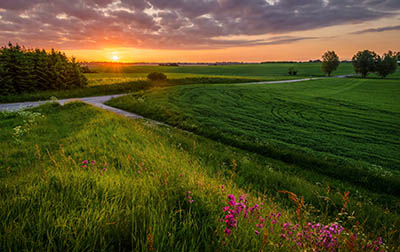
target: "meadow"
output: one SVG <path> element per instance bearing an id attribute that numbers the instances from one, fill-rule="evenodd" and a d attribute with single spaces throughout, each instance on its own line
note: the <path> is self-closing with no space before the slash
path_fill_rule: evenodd
<path id="1" fill-rule="evenodd" d="M 0 98 L 1 102 L 44 99 L 51 96 L 61 98 L 123 93 L 132 94 L 112 100 L 108 104 L 176 127 L 155 124 L 148 120 L 131 120 L 77 101 L 61 106 L 55 103 L 48 103 L 37 108 L 18 112 L 0 112 L 0 219 L 0 251 L 275 251 L 384 251 L 400 250 L 400 196 L 400 160 L 398 156 L 400 114 L 398 73 L 388 76 L 388 80 L 351 78 L 318 80 L 298 83 L 250 85 L 245 82 L 322 76 L 319 64 L 307 63 L 294 65 L 299 71 L 298 76 L 289 76 L 286 70 L 294 64 L 273 64 L 256 65 L 164 67 L 152 66 L 101 69 L 100 73 L 87 74 L 90 87 L 64 91 L 49 91 Z M 164 71 L 170 80 L 162 85 L 151 83 L 142 78 L 152 71 Z M 342 64 L 335 75 L 352 74 L 351 64 Z"/>
<path id="2" fill-rule="evenodd" d="M 0 113 L 0 149 L 2 156 L 0 163 L 0 216 L 2 220 L 0 231 L 0 250 L 5 251 L 67 251 L 230 251 L 282 251 L 324 249 L 368 251 L 376 249 L 394 250 L 398 247 L 396 229 L 398 222 L 398 216 L 356 197 L 329 191 L 327 183 L 315 184 L 299 176 L 294 176 L 278 169 L 287 167 L 283 163 L 176 129 L 139 120 L 133 121 L 82 103 L 73 102 L 64 106 L 50 103 L 28 111 Z M 267 190 L 262 194 L 257 185 L 257 180 L 280 190 L 297 188 L 315 196 L 325 211 L 319 211 L 304 198 L 284 191 Z M 373 220 L 370 224 L 358 222 L 360 215 L 369 214 Z"/>

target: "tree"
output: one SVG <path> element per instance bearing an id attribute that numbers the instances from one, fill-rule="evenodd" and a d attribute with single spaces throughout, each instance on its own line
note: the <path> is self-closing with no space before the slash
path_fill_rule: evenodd
<path id="1" fill-rule="evenodd" d="M 338 66 L 339 66 L 340 62 L 339 58 L 334 51 L 327 51 L 322 57 L 322 64 L 321 68 L 323 72 L 329 76 L 331 76 L 331 73 L 337 70 Z"/>
<path id="2" fill-rule="evenodd" d="M 362 51 L 360 51 L 355 55 L 353 56 L 352 61 L 353 66 L 356 73 L 361 73 L 362 77 L 365 78 L 368 74 L 370 72 L 375 72 L 376 70 L 376 66 L 378 59 L 378 57 L 376 53 L 372 51 L 366 50 Z"/>
<path id="3" fill-rule="evenodd" d="M 0 95 L 4 95 L 27 92 L 31 92 L 39 90 L 58 89 L 69 89 L 79 87 L 83 87 L 87 85 L 87 79 L 83 74 L 78 64 L 73 58 L 72 61 L 63 53 L 52 50 L 49 53 L 44 50 L 40 50 L 26 49 L 18 45 L 13 46 L 10 42 L 7 46 L 0 48 Z"/>
<path id="4" fill-rule="evenodd" d="M 388 51 L 390 52 L 384 54 L 382 57 L 378 56 L 378 58 L 376 66 L 376 70 L 377 74 L 383 78 L 387 77 L 386 76 L 395 72 L 397 68 L 398 63 L 397 62 L 398 58 L 396 54 L 391 51 Z"/>

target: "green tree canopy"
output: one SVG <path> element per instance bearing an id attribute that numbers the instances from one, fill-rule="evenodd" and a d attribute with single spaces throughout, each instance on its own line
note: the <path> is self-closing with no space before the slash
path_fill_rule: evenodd
<path id="1" fill-rule="evenodd" d="M 322 64 L 321 68 L 323 72 L 329 76 L 331 76 L 331 73 L 337 70 L 338 67 L 340 63 L 339 57 L 337 55 L 334 51 L 327 51 L 322 57 Z"/>
<path id="2" fill-rule="evenodd" d="M 364 79 L 368 74 L 368 73 L 377 71 L 376 70 L 376 66 L 378 59 L 378 57 L 376 53 L 372 51 L 366 50 L 362 51 L 360 51 L 355 55 L 353 56 L 352 61 L 353 66 L 356 73 L 360 73 Z"/>
<path id="3" fill-rule="evenodd" d="M 398 59 L 397 55 L 391 51 L 388 51 L 390 52 L 384 54 L 381 58 L 379 55 L 378 58 L 376 66 L 376 70 L 377 74 L 383 78 L 384 78 L 388 75 L 393 73 L 397 70 L 398 62 L 397 64 Z"/>

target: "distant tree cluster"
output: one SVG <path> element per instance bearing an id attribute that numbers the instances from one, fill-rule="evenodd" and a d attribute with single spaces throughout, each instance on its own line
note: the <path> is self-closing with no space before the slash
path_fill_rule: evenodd
<path id="1" fill-rule="evenodd" d="M 352 59 L 352 62 L 355 72 L 360 74 L 364 78 L 370 73 L 375 73 L 379 76 L 383 78 L 393 73 L 397 70 L 398 62 L 400 58 L 400 53 L 395 53 L 391 51 L 380 56 L 375 53 L 375 52 L 367 50 L 363 50 L 365 51 L 360 51 L 355 54 Z M 332 72 L 336 71 L 340 63 L 339 58 L 334 51 L 327 51 L 322 57 L 322 64 L 321 68 L 323 72 L 330 76 Z"/>
<path id="2" fill-rule="evenodd" d="M 367 50 L 359 51 L 353 58 L 352 62 L 356 73 L 360 73 L 364 79 L 368 74 L 375 72 L 379 76 L 383 78 L 390 74 L 394 73 L 397 69 L 398 63 L 397 64 L 399 54 L 394 53 L 391 51 L 380 56 L 375 53 L 375 52 Z"/>
<path id="3" fill-rule="evenodd" d="M 87 79 L 83 74 L 79 65 L 74 59 L 69 60 L 64 53 L 59 52 L 52 49 L 50 53 L 39 49 L 26 49 L 18 45 L 13 46 L 10 42 L 8 46 L 0 48 L 0 95 L 16 94 L 26 92 L 31 92 L 41 90 L 57 90 L 68 89 L 87 86 Z"/>

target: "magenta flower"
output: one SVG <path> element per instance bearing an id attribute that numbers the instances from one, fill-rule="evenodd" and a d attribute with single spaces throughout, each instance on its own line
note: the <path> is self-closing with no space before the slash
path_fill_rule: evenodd
<path id="1" fill-rule="evenodd" d="M 88 160 L 84 160 L 83 159 L 82 164 L 88 164 Z"/>

